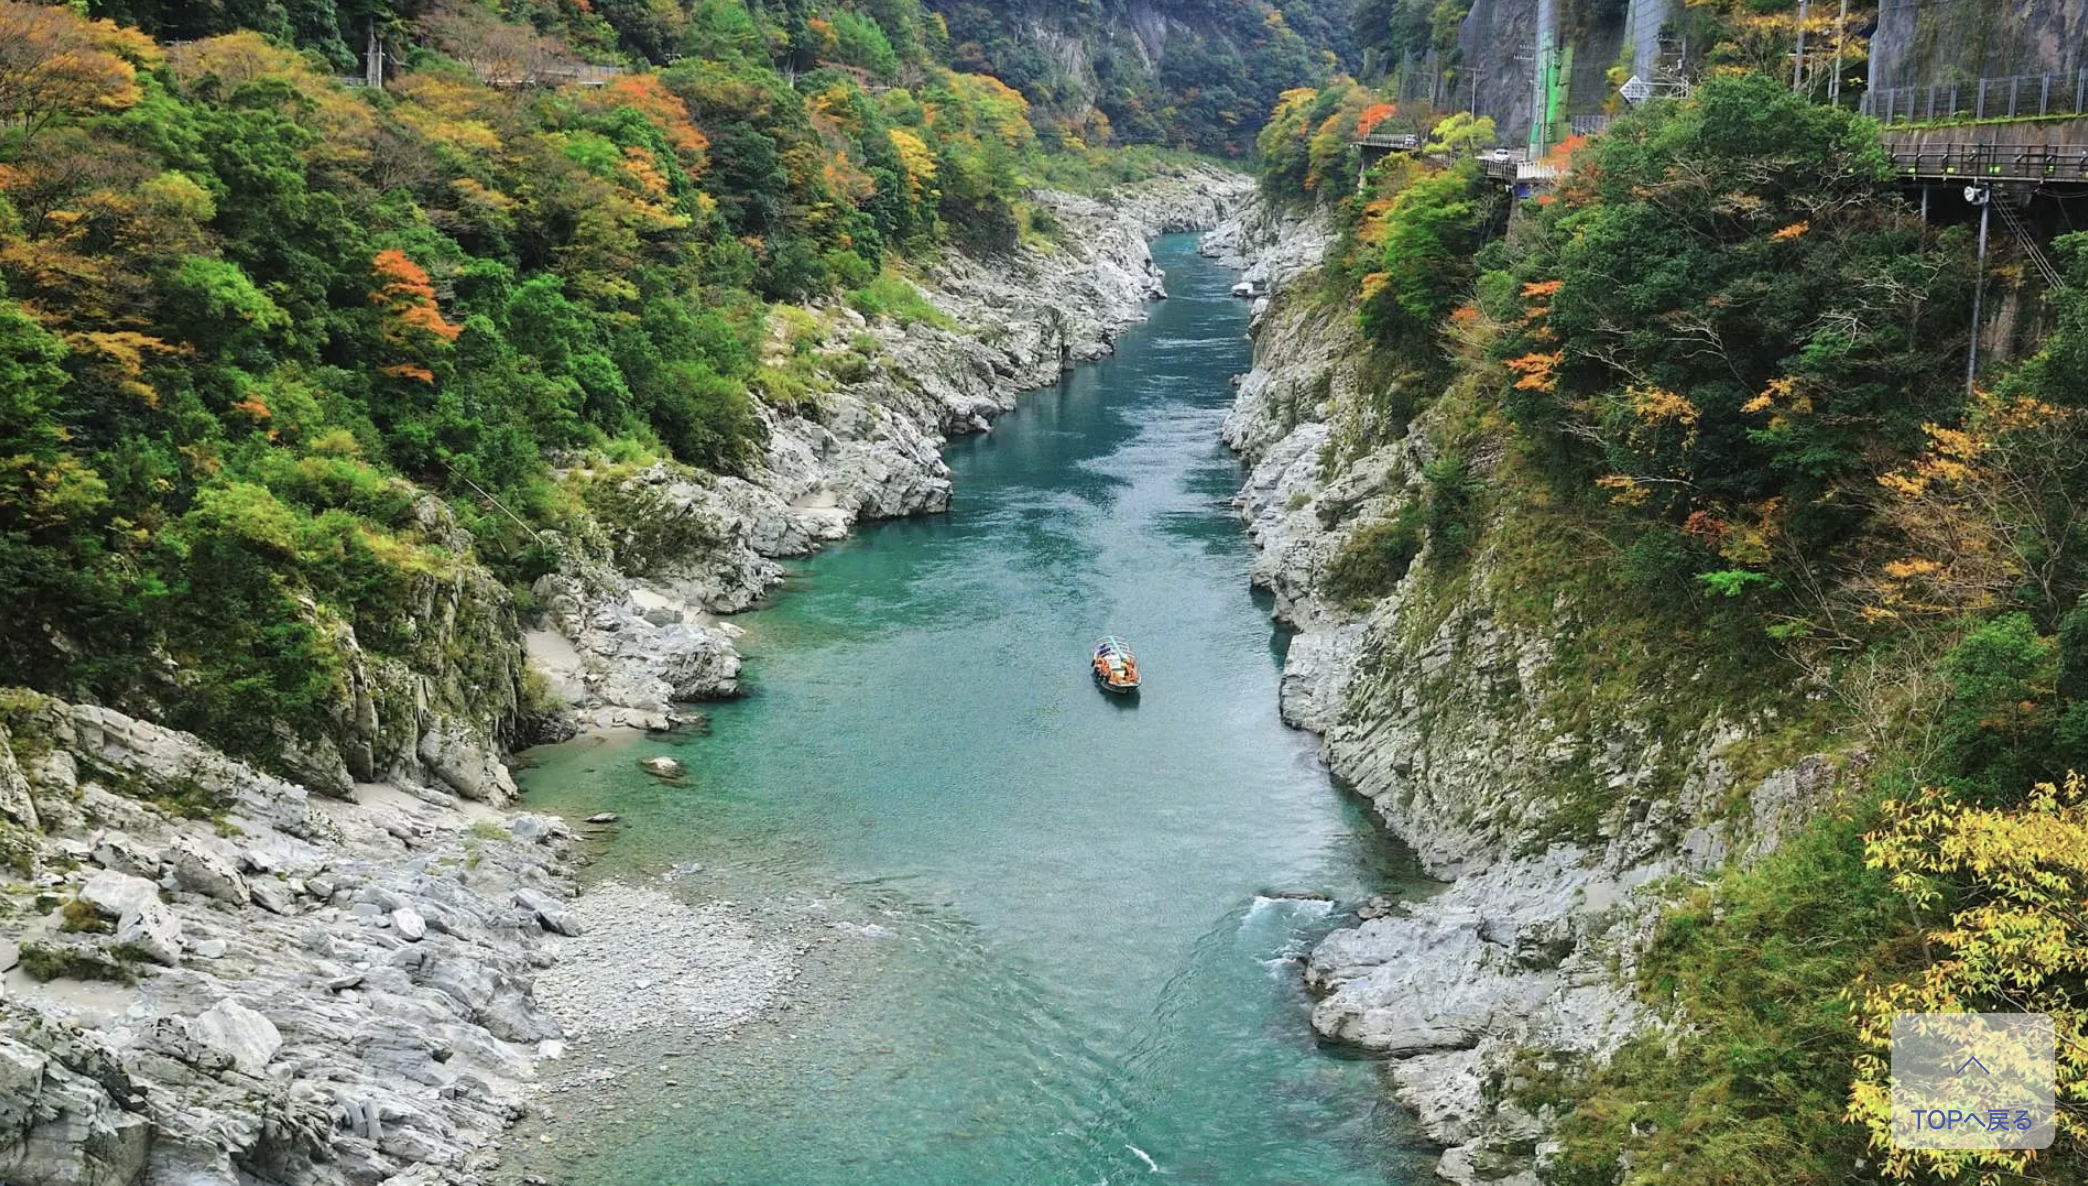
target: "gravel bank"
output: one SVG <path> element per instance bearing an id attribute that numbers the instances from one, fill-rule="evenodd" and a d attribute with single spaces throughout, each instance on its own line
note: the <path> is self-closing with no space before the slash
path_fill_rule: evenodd
<path id="1" fill-rule="evenodd" d="M 691 906 L 663 889 L 604 881 L 590 888 L 569 909 L 582 934 L 546 941 L 558 961 L 536 977 L 537 1000 L 562 1021 L 570 1039 L 621 1035 L 667 1025 L 686 1035 L 712 1037 L 726 1032 L 770 1007 L 799 973 L 791 944 L 772 935 L 760 935 L 721 901 Z"/>

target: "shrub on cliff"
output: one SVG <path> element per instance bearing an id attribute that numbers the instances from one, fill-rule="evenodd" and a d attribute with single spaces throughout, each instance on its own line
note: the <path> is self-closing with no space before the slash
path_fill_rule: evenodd
<path id="1" fill-rule="evenodd" d="M 1371 523 L 1354 531 L 1329 563 L 1322 577 L 1322 588 L 1335 600 L 1354 607 L 1366 606 L 1376 598 L 1389 593 L 1403 580 L 1424 545 L 1423 526 L 1427 515 L 1421 505 L 1411 501 L 1402 505 L 1392 517 Z"/>

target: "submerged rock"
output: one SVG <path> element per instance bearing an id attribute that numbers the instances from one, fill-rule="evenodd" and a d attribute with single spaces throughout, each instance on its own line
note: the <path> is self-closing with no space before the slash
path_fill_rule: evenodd
<path id="1" fill-rule="evenodd" d="M 654 756 L 639 760 L 639 766 L 648 773 L 658 778 L 671 780 L 683 778 L 687 771 L 683 763 L 675 759 L 663 756 Z"/>
<path id="2" fill-rule="evenodd" d="M 1396 909 L 1395 901 L 1385 895 L 1372 895 L 1367 901 L 1357 908 L 1356 914 L 1360 920 L 1367 921 L 1392 915 Z"/>

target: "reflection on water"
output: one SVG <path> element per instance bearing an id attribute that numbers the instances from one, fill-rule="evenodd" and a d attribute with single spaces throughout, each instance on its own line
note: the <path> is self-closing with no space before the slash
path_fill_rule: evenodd
<path id="1" fill-rule="evenodd" d="M 533 804 L 575 815 L 613 809 L 624 818 L 598 869 L 634 877 L 697 860 L 696 891 L 843 925 L 820 946 L 789 1019 L 689 1057 L 673 1088 L 642 1084 L 651 1106 L 577 1168 L 585 1183 L 717 1183 L 735 1186 L 1089 1186 L 1162 1174 L 1179 1184 L 1369 1186 L 1424 1180 L 1372 1064 L 1327 1056 L 1312 1043 L 1295 961 L 1334 921 L 1329 903 L 1268 896 L 1301 888 L 1352 900 L 1413 874 L 1318 767 L 1311 738 L 1285 730 L 1275 713 L 1279 642 L 1247 589 L 1248 547 L 1225 501 L 1240 473 L 1216 442 L 1233 372 L 1246 367 L 1246 305 L 1226 297 L 1230 278 L 1171 238 L 1157 248 L 1174 294 L 1106 360 L 1030 397 L 990 435 L 952 446 L 958 498 L 949 515 L 877 526 L 806 564 L 777 608 L 747 617 L 752 696 L 714 709 L 710 734 L 678 745 L 689 785 L 668 787 L 638 773 L 634 760 L 669 743 L 649 739 L 585 742 L 543 751 L 524 779 Z M 1094 638 L 1116 632 L 1137 648 L 1146 690 L 1136 699 L 1102 695 L 1086 666 Z"/>

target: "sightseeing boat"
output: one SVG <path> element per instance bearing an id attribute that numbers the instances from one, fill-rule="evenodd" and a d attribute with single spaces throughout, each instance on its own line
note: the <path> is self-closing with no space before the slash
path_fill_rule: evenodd
<path id="1" fill-rule="evenodd" d="M 1137 693 L 1141 685 L 1135 656 L 1127 645 L 1112 635 L 1104 638 L 1095 648 L 1092 661 L 1093 675 L 1099 687 L 1112 694 L 1125 695 Z"/>

